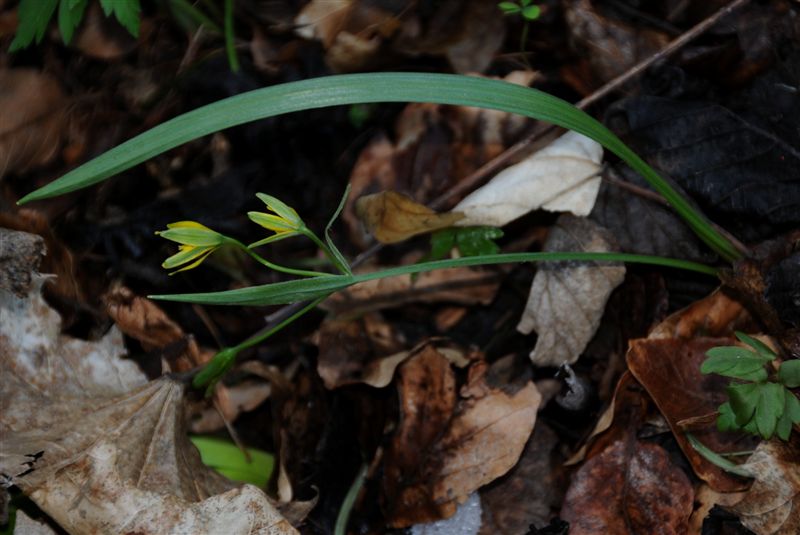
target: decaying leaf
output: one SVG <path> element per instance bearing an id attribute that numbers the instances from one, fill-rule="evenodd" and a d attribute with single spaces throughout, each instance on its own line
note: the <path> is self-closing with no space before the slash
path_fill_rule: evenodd
<path id="1" fill-rule="evenodd" d="M 186 335 L 177 323 L 171 320 L 160 307 L 150 300 L 136 295 L 128 288 L 121 286 L 116 286 L 105 296 L 106 310 L 118 327 L 123 333 L 138 340 L 146 351 L 160 349 L 172 364 L 172 371 L 187 371 L 208 361 L 214 354 L 210 351 L 201 351 L 193 337 Z"/>
<path id="2" fill-rule="evenodd" d="M 580 134 L 570 131 L 521 162 L 502 171 L 488 183 L 466 197 L 454 207 L 453 212 L 462 212 L 465 217 L 458 222 L 458 226 L 473 226 L 486 225 L 500 227 L 535 209 L 569 212 L 582 217 L 591 213 L 600 186 L 601 180 L 599 173 L 603 150 L 600 144 Z"/>
<path id="3" fill-rule="evenodd" d="M 22 172 L 49 163 L 58 152 L 65 127 L 65 108 L 66 100 L 60 85 L 54 78 L 32 69 L 7 69 L 0 69 L 0 140 L 0 178 L 10 172 Z"/>
<path id="4" fill-rule="evenodd" d="M 184 417 L 184 385 L 165 377 L 149 383 L 133 362 L 125 359 L 121 333 L 115 327 L 99 342 L 87 342 L 60 334 L 60 317 L 42 299 L 39 288 L 45 279 L 38 277 L 29 295 L 21 298 L 0 289 L 0 367 L 5 371 L 0 386 L 0 434 L 3 438 L 0 454 L 0 472 L 67 530 L 74 533 L 108 532 L 113 533 L 297 533 L 259 489 L 251 486 L 239 487 L 202 465 L 199 455 L 186 436 Z"/>
<path id="5" fill-rule="evenodd" d="M 369 232 L 381 243 L 397 243 L 419 234 L 428 233 L 444 228 L 450 227 L 464 217 L 459 212 L 438 213 L 418 203 L 406 195 L 392 191 L 362 196 L 356 201 L 355 208 L 356 214 Z"/>
<path id="6" fill-rule="evenodd" d="M 612 291 L 624 280 L 625 266 L 617 264 L 576 263 L 561 262 L 542 264 L 535 275 L 526 306 L 517 329 L 526 334 L 534 330 L 539 335 L 530 359 L 538 366 L 558 366 L 564 363 L 574 363 L 591 339 L 599 325 L 607 301 Z M 606 230 L 587 220 L 564 214 L 553 228 L 545 246 L 545 251 L 578 251 L 607 252 L 615 248 L 613 237 Z"/>
<path id="7" fill-rule="evenodd" d="M 541 397 L 533 383 L 529 382 L 512 393 L 493 387 L 485 379 L 486 363 L 475 363 L 470 369 L 468 385 L 458 393 L 455 375 L 447 358 L 429 346 L 409 360 L 399 369 L 398 388 L 400 394 L 401 420 L 384 457 L 383 502 L 389 524 L 395 527 L 402 527 L 453 516 L 457 506 L 478 488 L 504 474 L 516 463 L 532 431 Z"/>
<path id="8" fill-rule="evenodd" d="M 669 35 L 642 24 L 631 25 L 602 15 L 596 7 L 602 3 L 589 0 L 572 0 L 565 3 L 565 13 L 572 40 L 576 47 L 589 62 L 600 81 L 605 82 L 623 73 L 637 62 L 653 55 L 667 45 L 670 39 Z"/>
<path id="9" fill-rule="evenodd" d="M 561 510 L 561 517 L 570 524 L 570 535 L 627 534 L 633 535 L 639 533 L 676 535 L 685 533 L 692 510 L 693 492 L 691 484 L 685 474 L 673 463 L 665 450 L 657 444 L 641 441 L 631 438 L 613 443 L 603 452 L 587 461 L 574 476 Z"/>
<path id="10" fill-rule="evenodd" d="M 787 443 L 777 439 L 761 443 L 743 467 L 755 475 L 755 481 L 739 502 L 729 509 L 739 515 L 741 523 L 758 535 L 794 535 L 800 532 L 800 461 L 800 445 L 796 432 L 792 441 Z"/>
<path id="11" fill-rule="evenodd" d="M 542 526 L 549 522 L 552 510 L 558 509 L 562 501 L 567 481 L 561 463 L 562 459 L 559 453 L 558 436 L 544 423 L 538 422 L 518 463 L 505 475 L 481 490 L 482 516 L 481 535 L 492 535 L 500 533 L 525 533 L 531 525 Z"/>

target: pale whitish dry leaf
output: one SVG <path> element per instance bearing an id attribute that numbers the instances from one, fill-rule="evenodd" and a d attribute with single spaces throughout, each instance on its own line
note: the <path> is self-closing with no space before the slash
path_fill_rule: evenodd
<path id="1" fill-rule="evenodd" d="M 521 332 L 527 334 L 535 330 L 538 336 L 537 342 L 530 356 L 534 364 L 541 366 L 559 366 L 564 363 L 572 364 L 576 361 L 591 339 L 600 323 L 606 303 L 612 291 L 624 280 L 625 268 L 623 264 L 607 264 L 560 262 L 541 264 L 534 278 L 526 306 L 517 328 Z M 545 246 L 545 251 L 569 251 L 608 252 L 614 250 L 613 239 L 608 232 L 590 221 L 572 216 L 562 215 L 552 230 Z"/>
<path id="2" fill-rule="evenodd" d="M 313 0 L 302 9 L 295 19 L 296 31 L 297 35 L 306 39 L 318 39 L 323 42 L 326 48 L 332 45 L 341 30 L 352 7 L 352 0 Z"/>
<path id="3" fill-rule="evenodd" d="M 0 289 L 0 367 L 4 373 L 0 386 L 0 474 L 6 476 L 70 533 L 270 533 L 283 534 L 296 532 L 269 502 L 265 494 L 254 487 L 235 488 L 231 482 L 203 466 L 197 451 L 188 441 L 184 425 L 183 385 L 166 378 L 148 383 L 133 362 L 120 359 L 124 351 L 120 333 L 115 329 L 98 342 L 87 342 L 60 335 L 60 318 L 44 301 L 39 292 L 43 278 L 37 278 L 29 296 L 22 298 Z"/>
<path id="4" fill-rule="evenodd" d="M 601 145 L 580 134 L 569 132 L 523 161 L 502 171 L 487 184 L 464 198 L 452 211 L 464 213 L 465 218 L 458 222 L 458 226 L 490 225 L 502 226 L 535 209 L 569 212 L 583 217 L 591 212 L 602 180 L 598 174 L 603 152 Z"/>
<path id="5" fill-rule="evenodd" d="M 758 535 L 796 535 L 800 530 L 800 465 L 798 461 L 800 454 L 797 435 L 794 434 L 793 441 L 788 443 L 775 439 L 760 444 L 754 453 L 742 467 L 755 475 L 755 482 L 745 494 L 743 499 L 731 508 L 740 518 L 741 523 Z"/>

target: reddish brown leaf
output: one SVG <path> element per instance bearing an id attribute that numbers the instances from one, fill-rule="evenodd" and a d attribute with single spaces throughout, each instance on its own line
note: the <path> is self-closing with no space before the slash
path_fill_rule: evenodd
<path id="1" fill-rule="evenodd" d="M 729 492 L 746 488 L 748 482 L 724 471 L 707 460 L 690 445 L 685 434 L 687 430 L 680 425 L 682 421 L 703 421 L 687 429 L 712 451 L 723 453 L 746 449 L 747 439 L 740 433 L 723 433 L 717 430 L 714 416 L 719 406 L 728 399 L 724 389 L 730 380 L 717 375 L 704 375 L 699 371 L 707 350 L 715 346 L 733 345 L 735 340 L 727 338 L 696 338 L 688 340 L 674 339 L 653 340 L 647 339 L 631 340 L 627 360 L 631 371 L 646 389 L 667 421 L 678 443 L 690 462 L 696 474 L 715 490 Z"/>
<path id="2" fill-rule="evenodd" d="M 574 476 L 561 511 L 561 517 L 570 524 L 570 535 L 642 534 L 667 535 L 686 533 L 689 517 L 692 511 L 693 490 L 689 480 L 679 468 L 672 464 L 666 451 L 656 444 L 631 439 L 616 441 L 600 454 L 587 461 Z"/>

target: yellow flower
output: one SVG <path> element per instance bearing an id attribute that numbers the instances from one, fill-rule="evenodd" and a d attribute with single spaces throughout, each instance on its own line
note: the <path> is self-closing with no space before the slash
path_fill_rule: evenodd
<path id="1" fill-rule="evenodd" d="M 215 250 L 225 242 L 224 236 L 201 224 L 193 221 L 181 221 L 167 225 L 168 230 L 156 232 L 157 235 L 180 244 L 178 253 L 166 259 L 161 266 L 167 269 L 172 269 L 180 266 L 184 266 L 171 273 L 172 274 L 196 267 Z"/>
<path id="2" fill-rule="evenodd" d="M 250 245 L 250 248 L 272 242 L 302 233 L 305 228 L 305 224 L 294 209 L 284 203 L 276 198 L 259 192 L 256 196 L 265 203 L 268 210 L 274 213 L 252 212 L 248 212 L 248 216 L 252 221 L 268 230 L 275 232 L 275 235 Z"/>

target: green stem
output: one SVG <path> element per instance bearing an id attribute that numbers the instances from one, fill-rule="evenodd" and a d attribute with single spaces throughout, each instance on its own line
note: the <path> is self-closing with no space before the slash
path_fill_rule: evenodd
<path id="1" fill-rule="evenodd" d="M 233 23 L 233 0 L 225 0 L 224 12 L 225 46 L 230 67 L 232 72 L 236 73 L 240 70 L 240 66 L 236 52 L 234 39 L 235 39 Z"/>
<path id="2" fill-rule="evenodd" d="M 207 385 L 206 396 L 211 393 L 215 384 L 232 366 L 241 351 L 256 346 L 298 319 L 321 303 L 326 298 L 319 298 L 312 301 L 307 305 L 273 327 L 249 338 L 235 346 L 220 350 L 212 359 L 194 378 L 192 384 L 196 389 Z"/>
<path id="3" fill-rule="evenodd" d="M 299 231 L 313 241 L 324 253 L 331 263 L 344 275 L 351 275 L 352 273 L 348 266 L 342 264 L 342 263 L 333 253 L 328 246 L 317 237 L 310 229 L 306 228 L 306 229 Z"/>
<path id="4" fill-rule="evenodd" d="M 222 34 L 220 27 L 201 11 L 199 10 L 186 0 L 171 0 L 170 3 L 174 11 L 180 11 L 185 16 L 190 19 L 199 26 L 204 26 L 210 31 L 218 34 Z"/>
<path id="5" fill-rule="evenodd" d="M 242 243 L 235 239 L 226 237 L 227 241 L 243 250 L 259 263 L 273 270 L 284 273 L 305 277 L 315 277 L 326 276 L 326 273 L 291 268 L 279 265 L 269 261 L 259 255 Z"/>
<path id="6" fill-rule="evenodd" d="M 346 535 L 346 530 L 352 508 L 365 481 L 368 469 L 367 463 L 363 463 L 358 472 L 346 495 L 338 514 L 335 525 L 334 535 Z"/>

